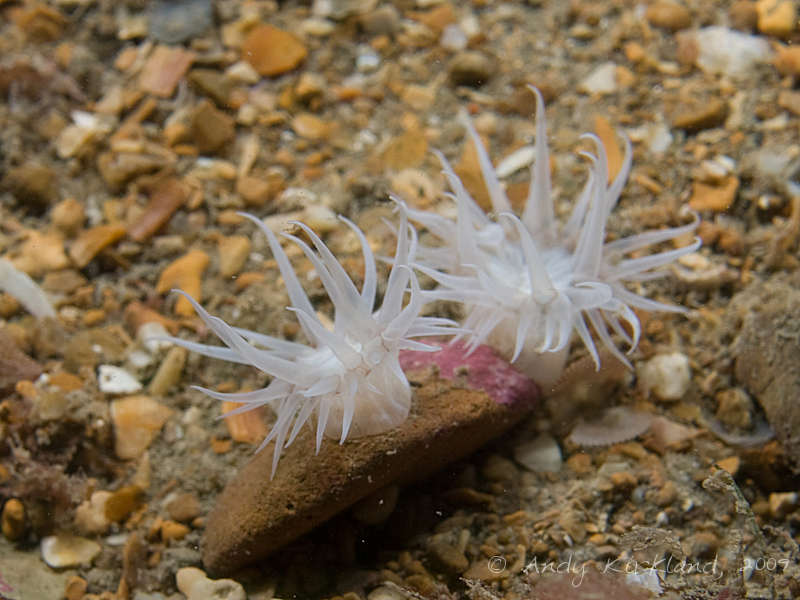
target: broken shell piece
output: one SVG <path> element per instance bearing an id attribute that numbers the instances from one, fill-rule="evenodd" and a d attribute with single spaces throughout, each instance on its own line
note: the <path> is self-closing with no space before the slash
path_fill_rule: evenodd
<path id="1" fill-rule="evenodd" d="M 41 552 L 43 560 L 52 568 L 61 568 L 89 564 L 101 551 L 100 545 L 92 540 L 67 534 L 58 534 L 43 538 L 41 542 Z"/>
<path id="2" fill-rule="evenodd" d="M 142 384 L 132 375 L 123 369 L 113 365 L 100 365 L 98 369 L 98 385 L 101 392 L 112 394 L 125 394 L 134 393 L 142 389 Z"/>
<path id="3" fill-rule="evenodd" d="M 118 457 L 125 460 L 136 458 L 142 455 L 172 413 L 172 410 L 147 396 L 138 395 L 128 397 L 113 401 L 111 405 L 111 416 L 113 421 L 115 434 L 115 451 Z"/>
<path id="4" fill-rule="evenodd" d="M 592 421 L 581 421 L 573 429 L 568 438 L 571 442 L 581 446 L 606 446 L 627 441 L 639 436 L 649 429 L 653 419 L 653 415 L 622 406 L 607 409 L 599 419 Z"/>
<path id="5" fill-rule="evenodd" d="M 697 436 L 700 431 L 696 428 L 680 424 L 664 417 L 659 416 L 653 418 L 651 423 L 649 436 L 645 442 L 646 446 L 653 449 L 662 454 L 668 449 L 676 447 Z"/>
<path id="6" fill-rule="evenodd" d="M 193 250 L 174 261 L 163 270 L 156 287 L 156 291 L 162 294 L 174 288 L 179 288 L 194 298 L 201 299 L 202 277 L 210 259 L 207 254 L 200 250 Z M 190 316 L 195 314 L 190 302 L 183 297 L 179 297 L 175 306 L 175 313 L 182 316 Z"/>
<path id="7" fill-rule="evenodd" d="M 17 269 L 7 260 L 0 259 L 0 289 L 14 297 L 25 309 L 37 318 L 54 317 L 55 312 L 47 297 L 40 287 L 25 273 Z"/>

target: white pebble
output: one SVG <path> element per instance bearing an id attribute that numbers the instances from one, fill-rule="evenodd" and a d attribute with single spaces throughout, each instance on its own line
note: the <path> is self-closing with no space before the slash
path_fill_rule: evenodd
<path id="1" fill-rule="evenodd" d="M 231 579 L 223 579 L 215 580 L 209 579 L 202 570 L 192 567 L 186 567 L 178 570 L 176 577 L 176 584 L 179 590 L 190 600 L 246 600 L 246 594 L 241 584 Z"/>
<path id="2" fill-rule="evenodd" d="M 681 399 L 689 389 L 691 374 L 688 357 L 680 352 L 657 355 L 645 363 L 639 370 L 639 379 L 646 390 L 651 391 L 660 399 L 666 401 L 675 401 Z"/>
<path id="3" fill-rule="evenodd" d="M 371 72 L 378 68 L 380 64 L 380 57 L 370 48 L 365 48 L 360 51 L 356 60 L 356 68 L 358 72 Z"/>
<path id="4" fill-rule="evenodd" d="M 694 33 L 698 49 L 697 65 L 704 71 L 714 74 L 722 74 L 734 77 L 744 77 L 753 75 L 752 70 L 756 64 L 769 61 L 772 56 L 772 51 L 768 42 L 762 37 L 747 34 L 719 26 L 709 26 Z"/>
<path id="5" fill-rule="evenodd" d="M 631 128 L 626 131 L 633 142 L 643 142 L 652 154 L 661 154 L 666 151 L 673 141 L 673 137 L 666 123 L 662 122 L 656 122 L 652 123 L 647 123 L 635 128 Z"/>
<path id="6" fill-rule="evenodd" d="M 443 29 L 439 44 L 444 48 L 451 51 L 459 51 L 464 49 L 467 47 L 468 39 L 466 34 L 460 26 L 456 24 L 449 24 Z"/>
<path id="7" fill-rule="evenodd" d="M 607 62 L 600 65 L 579 84 L 579 90 L 588 94 L 609 94 L 613 93 L 617 90 L 616 73 L 616 65 L 612 62 Z"/>
<path id="8" fill-rule="evenodd" d="M 131 374 L 127 371 L 119 367 L 112 365 L 100 365 L 98 369 L 98 384 L 100 389 L 103 393 L 116 394 L 128 394 L 137 392 L 142 389 L 142 384 Z"/>
<path id="9" fill-rule="evenodd" d="M 134 370 L 139 371 L 151 365 L 156 360 L 153 356 L 147 352 L 140 350 L 132 350 L 127 357 L 126 364 Z"/>
<path id="10" fill-rule="evenodd" d="M 514 450 L 514 457 L 517 462 L 529 470 L 536 472 L 556 472 L 560 470 L 562 465 L 562 456 L 561 451 L 556 441 L 550 434 L 542 433 L 533 440 L 517 445 Z"/>

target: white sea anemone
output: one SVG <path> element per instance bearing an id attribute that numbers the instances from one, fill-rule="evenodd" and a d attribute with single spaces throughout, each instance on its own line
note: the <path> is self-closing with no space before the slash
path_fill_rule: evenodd
<path id="1" fill-rule="evenodd" d="M 683 247 L 635 258 L 625 257 L 633 252 L 683 236 L 695 230 L 697 220 L 685 226 L 651 231 L 605 243 L 606 221 L 618 200 L 631 168 L 632 149 L 627 138 L 623 165 L 610 186 L 606 152 L 597 136 L 585 134 L 596 146 L 596 155 L 581 152 L 590 162 L 589 176 L 569 218 L 562 226 L 555 218 L 551 187 L 544 104 L 538 89 L 530 88 L 536 96 L 535 147 L 528 198 L 521 219 L 511 212 L 511 206 L 478 134 L 465 113 L 460 116 L 477 150 L 480 167 L 497 220 L 490 219 L 477 205 L 442 154 L 438 154 L 458 212 L 455 220 L 400 204 L 406 214 L 441 240 L 441 245 L 433 247 L 418 246 L 415 267 L 432 277 L 440 286 L 431 295 L 437 299 L 464 302 L 467 311 L 464 328 L 472 331 L 470 342 L 474 347 L 487 340 L 538 383 L 549 383 L 556 379 L 563 367 L 572 332 L 576 331 L 599 367 L 599 357 L 589 324 L 602 344 L 626 364 L 630 364 L 611 338 L 615 332 L 633 351 L 640 337 L 640 322 L 632 308 L 681 312 L 683 308 L 650 300 L 629 290 L 624 284 L 652 279 L 664 273 L 653 270 L 699 248 L 699 239 Z"/>
<path id="2" fill-rule="evenodd" d="M 454 323 L 446 319 L 419 316 L 424 299 L 415 275 L 407 265 L 414 252 L 415 234 L 403 217 L 392 267 L 381 307 L 373 313 L 378 278 L 375 261 L 367 240 L 359 228 L 347 219 L 341 218 L 357 235 L 361 244 L 365 268 L 363 285 L 360 292 L 332 253 L 312 230 L 300 223 L 294 223 L 311 239 L 314 249 L 296 236 L 283 235 L 299 245 L 312 264 L 332 302 L 335 312 L 332 331 L 326 328 L 315 312 L 276 236 L 255 216 L 242 214 L 260 227 L 266 237 L 285 283 L 294 312 L 310 345 L 293 342 L 230 326 L 221 319 L 211 315 L 186 294 L 201 318 L 224 343 L 226 347 L 201 344 L 170 337 L 174 343 L 207 356 L 254 366 L 273 378 L 267 387 L 252 392 L 222 393 L 200 387 L 194 387 L 214 398 L 242 404 L 226 417 L 268 404 L 276 416 L 276 422 L 257 450 L 275 440 L 272 472 L 274 476 L 282 449 L 292 443 L 304 424 L 311 421 L 316 422 L 316 449 L 319 453 L 323 437 L 338 437 L 342 444 L 346 438 L 380 433 L 401 424 L 409 414 L 411 391 L 398 359 L 398 352 L 405 349 L 435 351 L 440 347 L 427 345 L 410 338 L 453 333 Z M 405 307 L 403 300 L 409 284 L 411 293 Z"/>

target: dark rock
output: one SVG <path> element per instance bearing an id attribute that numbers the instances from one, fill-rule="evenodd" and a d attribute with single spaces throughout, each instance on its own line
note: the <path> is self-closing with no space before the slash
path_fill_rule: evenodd
<path id="1" fill-rule="evenodd" d="M 392 483 L 401 485 L 424 478 L 447 464 L 468 454 L 506 431 L 530 412 L 535 405 L 536 386 L 496 357 L 493 370 L 476 365 L 475 381 L 466 374 L 466 381 L 476 382 L 489 392 L 458 388 L 451 382 L 431 375 L 434 369 L 410 373 L 409 378 L 421 387 L 415 387 L 411 414 L 404 424 L 386 433 L 349 440 L 341 445 L 334 440 L 324 440 L 320 454 L 314 455 L 314 433 L 306 427 L 283 453 L 275 477 L 270 481 L 274 443 L 257 454 L 226 487 L 208 518 L 203 559 L 207 569 L 218 574 L 229 573 L 263 558 L 365 497 Z M 458 374 L 463 368 L 453 373 L 455 380 L 464 383 Z M 502 380 L 507 384 L 501 391 L 496 385 Z M 462 363 L 474 360 L 462 354 Z M 452 362 L 454 352 L 445 357 Z M 516 380 L 529 382 L 527 387 Z"/>
<path id="2" fill-rule="evenodd" d="M 757 399 L 763 408 L 768 421 L 787 453 L 796 471 L 800 473 L 800 370 L 800 288 L 797 276 L 792 280 L 779 276 L 760 286 L 753 287 L 734 300 L 733 309 L 738 311 L 742 319 L 741 331 L 735 345 L 735 375 Z"/>

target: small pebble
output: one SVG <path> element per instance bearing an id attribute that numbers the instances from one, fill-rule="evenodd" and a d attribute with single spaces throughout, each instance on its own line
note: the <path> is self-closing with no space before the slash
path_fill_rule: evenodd
<path id="1" fill-rule="evenodd" d="M 377 0 L 314 0 L 312 10 L 315 17 L 328 17 L 336 20 L 340 20 L 350 16 L 364 14 L 374 9 L 378 3 Z"/>
<path id="2" fill-rule="evenodd" d="M 13 541 L 21 538 L 24 533 L 26 528 L 25 513 L 25 508 L 21 501 L 15 498 L 11 498 L 6 501 L 3 507 L 0 517 L 0 529 L 6 538 Z"/>
<path id="3" fill-rule="evenodd" d="M 137 242 L 142 242 L 149 238 L 168 222 L 171 217 L 185 202 L 189 194 L 189 188 L 176 178 L 169 178 L 157 186 L 150 195 L 150 199 L 141 216 L 132 224 L 128 228 L 128 235 Z"/>
<path id="4" fill-rule="evenodd" d="M 225 423 L 231 438 L 234 441 L 258 445 L 269 433 L 269 429 L 266 424 L 263 417 L 262 410 L 258 409 L 243 412 L 225 417 Z M 242 406 L 232 402 L 223 402 L 221 411 L 223 415 Z"/>
<path id="5" fill-rule="evenodd" d="M 462 85 L 476 87 L 483 85 L 490 78 L 494 68 L 491 60 L 482 53 L 475 51 L 464 51 L 454 56 L 449 65 L 449 74 L 452 82 L 456 85 Z"/>
<path id="6" fill-rule="evenodd" d="M 192 567 L 185 567 L 178 570 L 176 576 L 176 584 L 179 590 L 186 596 L 187 600 L 246 600 L 246 595 L 242 585 L 231 579 L 211 580 L 202 570 Z"/>
<path id="7" fill-rule="evenodd" d="M 9 189 L 17 201 L 23 206 L 33 206 L 42 209 L 47 207 L 57 201 L 59 194 L 55 170 L 40 164 L 31 162 L 15 167 L 10 167 L 2 181 L 3 185 Z"/>
<path id="8" fill-rule="evenodd" d="M 691 373 L 688 357 L 680 352 L 661 354 L 652 358 L 639 368 L 638 376 L 645 390 L 651 391 L 660 399 L 664 401 L 675 401 L 681 399 L 688 390 L 691 380 Z"/>
<path id="9" fill-rule="evenodd" d="M 85 219 L 85 212 L 83 204 L 74 198 L 68 198 L 56 204 L 51 211 L 51 220 L 54 226 L 66 235 L 70 236 L 75 234 L 83 224 Z"/>
<path id="10" fill-rule="evenodd" d="M 379 7 L 362 15 L 359 20 L 360 27 L 367 33 L 373 35 L 391 35 L 398 31 L 401 27 L 401 22 L 400 15 L 396 7 L 390 3 Z"/>
<path id="11" fill-rule="evenodd" d="M 272 184 L 268 180 L 251 176 L 242 176 L 237 180 L 236 187 L 236 191 L 248 206 L 258 207 L 262 206 L 275 194 L 275 190 Z"/>
<path id="12" fill-rule="evenodd" d="M 195 54 L 182 48 L 158 45 L 143 66 L 139 80 L 139 85 L 142 90 L 159 97 L 168 98 L 172 96 L 181 80 L 187 72 L 195 58 Z"/>
<path id="13" fill-rule="evenodd" d="M 169 520 L 167 520 L 162 522 L 160 529 L 161 538 L 165 543 L 173 540 L 182 540 L 190 531 L 189 527 L 181 523 Z"/>
<path id="14" fill-rule="evenodd" d="M 770 512 L 774 518 L 783 518 L 798 506 L 798 492 L 781 492 L 779 493 L 771 493 L 769 496 L 769 500 Z"/>
<path id="15" fill-rule="evenodd" d="M 739 181 L 737 177 L 733 176 L 729 176 L 719 184 L 711 185 L 700 182 L 693 182 L 692 195 L 689 201 L 689 205 L 692 210 L 698 211 L 725 212 L 732 206 L 737 195 L 739 187 Z"/>
<path id="16" fill-rule="evenodd" d="M 104 504 L 105 515 L 111 522 L 120 522 L 129 516 L 135 510 L 141 506 L 143 499 L 143 490 L 135 485 L 127 485 L 111 493 Z"/>
<path id="17" fill-rule="evenodd" d="M 301 113 L 292 119 L 291 124 L 293 130 L 299 136 L 311 140 L 320 140 L 326 138 L 331 130 L 331 124 L 310 113 Z"/>
<path id="18" fill-rule="evenodd" d="M 88 586 L 88 584 L 86 580 L 78 576 L 73 575 L 67 582 L 64 592 L 64 600 L 83 600 Z"/>
<path id="19" fill-rule="evenodd" d="M 213 8 L 211 0 L 157 0 L 150 5 L 148 13 L 149 36 L 156 40 L 166 44 L 179 44 L 198 36 L 212 25 Z"/>
<path id="20" fill-rule="evenodd" d="M 180 380 L 186 360 L 188 354 L 187 350 L 181 347 L 172 347 L 167 353 L 150 383 L 148 387 L 148 392 L 153 395 L 158 396 L 166 395 Z"/>
<path id="21" fill-rule="evenodd" d="M 295 69 L 307 56 L 308 50 L 299 38 L 292 34 L 267 24 L 263 24 L 256 27 L 248 34 L 242 45 L 242 58 L 251 64 L 261 76 L 276 76 Z"/>
<path id="22" fill-rule="evenodd" d="M 605 62 L 596 68 L 585 78 L 578 84 L 578 89 L 587 94 L 596 94 L 600 95 L 611 94 L 617 91 L 617 66 L 612 62 Z"/>
<path id="23" fill-rule="evenodd" d="M 180 289 L 200 302 L 202 286 L 202 276 L 209 262 L 208 254 L 200 250 L 193 250 L 174 261 L 163 270 L 156 286 L 156 292 L 163 294 L 173 289 Z M 182 316 L 191 316 L 195 312 L 190 302 L 185 297 L 179 297 L 175 305 L 175 313 Z"/>
<path id="24" fill-rule="evenodd" d="M 687 28 L 691 25 L 691 16 L 688 10 L 682 5 L 669 0 L 659 0 L 648 6 L 645 15 L 649 23 L 655 26 L 664 28 L 672 32 Z"/>
<path id="25" fill-rule="evenodd" d="M 191 137 L 201 154 L 212 154 L 223 148 L 227 144 L 235 138 L 235 121 L 231 116 L 215 107 L 209 101 L 202 101 L 196 105 L 192 111 L 190 118 Z"/>
<path id="26" fill-rule="evenodd" d="M 158 171 L 165 166 L 164 157 L 139 153 L 127 152 L 105 152 L 98 155 L 97 165 L 102 177 L 111 190 L 116 191 L 121 189 L 126 183 L 139 176 Z"/>
<path id="27" fill-rule="evenodd" d="M 744 389 L 736 387 L 725 390 L 718 393 L 715 398 L 717 403 L 716 418 L 727 427 L 737 429 L 749 429 L 752 425 L 752 420 L 751 416 L 753 409 L 753 405 L 752 401 Z"/>
<path id="28" fill-rule="evenodd" d="M 76 508 L 75 515 L 75 524 L 82 533 L 89 535 L 95 535 L 105 533 L 111 525 L 111 521 L 106 514 L 106 503 L 113 493 L 106 490 L 99 490 L 92 493 L 90 499 L 84 501 Z"/>
<path id="29" fill-rule="evenodd" d="M 731 24 L 734 28 L 744 32 L 751 32 L 756 29 L 758 20 L 758 13 L 755 2 L 751 0 L 737 0 L 730 6 L 729 15 Z"/>
<path id="30" fill-rule="evenodd" d="M 779 37 L 788 37 L 795 29 L 797 22 L 797 10 L 795 0 L 757 0 L 756 5 L 758 30 L 763 34 Z"/>
<path id="31" fill-rule="evenodd" d="M 166 509 L 172 519 L 179 522 L 189 522 L 201 514 L 201 506 L 199 501 L 195 495 L 191 493 L 182 493 L 170 499 L 166 505 Z"/>
<path id="32" fill-rule="evenodd" d="M 774 63 L 775 67 L 781 75 L 800 76 L 800 46 L 794 46 L 784 47 L 782 46 L 778 48 Z"/>
<path id="33" fill-rule="evenodd" d="M 89 264 L 94 257 L 105 248 L 113 244 L 119 240 L 125 235 L 126 231 L 125 227 L 121 225 L 111 224 L 106 225 L 100 225 L 83 231 L 77 238 L 70 247 L 69 252 L 70 256 L 77 267 L 82 268 Z"/>
<path id="34" fill-rule="evenodd" d="M 672 125 L 678 129 L 683 129 L 691 133 L 720 126 L 723 124 L 728 114 L 728 107 L 726 102 L 722 100 L 712 100 L 703 104 L 684 108 L 674 117 Z"/>
<path id="35" fill-rule="evenodd" d="M 19 248 L 13 251 L 8 257 L 15 268 L 33 277 L 37 277 L 45 273 L 70 267 L 69 259 L 64 250 L 64 241 L 58 233 L 42 233 L 35 231 L 25 232 L 25 240 Z"/>
<path id="36" fill-rule="evenodd" d="M 454 24 L 450 24 L 443 29 L 439 44 L 446 49 L 455 52 L 464 50 L 467 47 L 468 39 L 462 28 L 458 25 Z"/>

